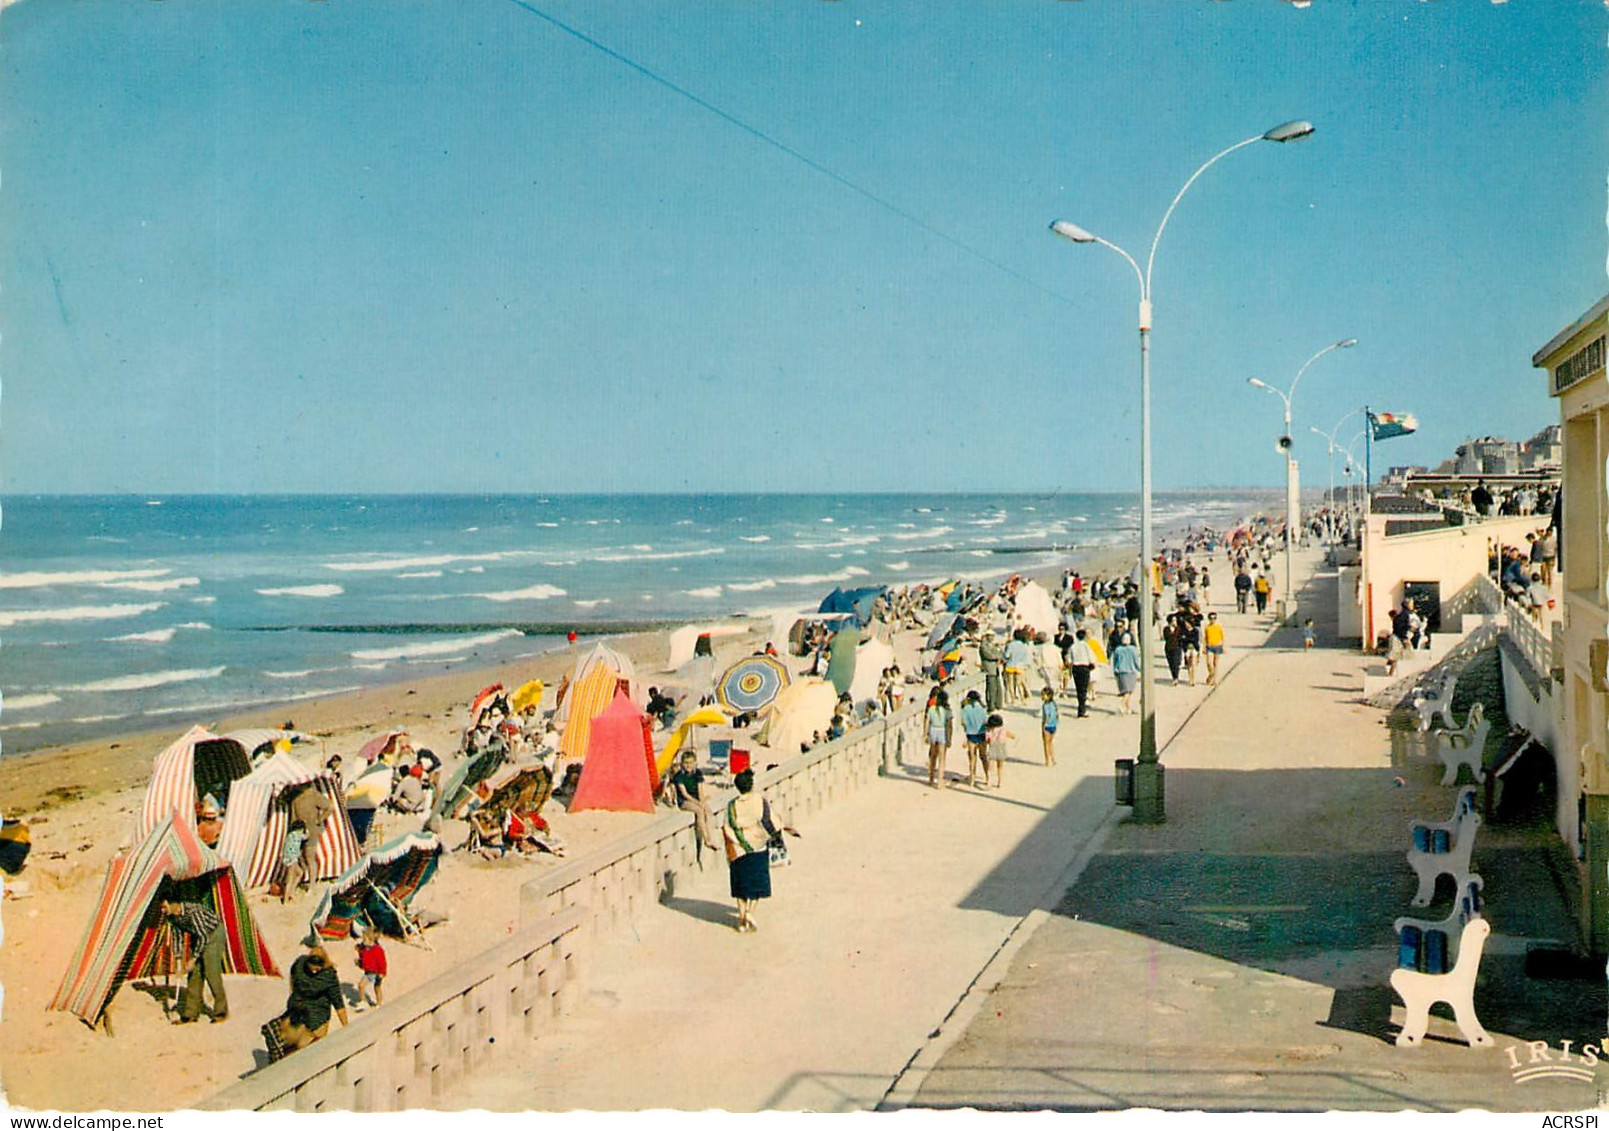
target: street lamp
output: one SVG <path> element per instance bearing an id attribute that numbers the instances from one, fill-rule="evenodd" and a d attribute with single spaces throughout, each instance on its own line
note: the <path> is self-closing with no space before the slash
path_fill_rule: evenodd
<path id="1" fill-rule="evenodd" d="M 1358 340 L 1350 338 L 1338 341 L 1318 351 L 1300 367 L 1288 391 L 1282 391 L 1254 377 L 1248 379 L 1249 384 L 1278 395 L 1284 404 L 1284 430 L 1278 442 L 1286 461 L 1286 495 L 1284 613 L 1286 618 L 1292 618 L 1295 612 L 1292 591 L 1292 550 L 1300 517 L 1297 495 L 1295 468 L 1292 458 L 1293 439 L 1291 434 L 1292 400 L 1299 381 L 1308 368 L 1319 358 L 1332 351 L 1355 346 Z"/>
<path id="2" fill-rule="evenodd" d="M 1350 411 L 1339 420 L 1328 434 L 1311 425 L 1309 431 L 1326 439 L 1327 445 L 1327 458 L 1329 478 L 1329 524 L 1329 541 L 1332 552 L 1335 544 L 1335 525 L 1334 516 L 1335 506 L 1333 456 L 1339 446 L 1336 440 L 1336 434 L 1345 421 L 1365 410 L 1358 408 Z"/>
<path id="3" fill-rule="evenodd" d="M 1314 126 L 1305 121 L 1290 121 L 1228 147 L 1200 166 L 1182 186 L 1164 214 L 1154 236 L 1145 270 L 1122 248 L 1065 219 L 1052 222 L 1050 231 L 1075 243 L 1101 245 L 1120 255 L 1133 269 L 1140 287 L 1138 318 L 1141 382 L 1141 563 L 1144 582 L 1138 642 L 1141 658 L 1140 717 L 1139 752 L 1133 778 L 1133 817 L 1137 823 L 1159 823 L 1165 819 L 1161 766 L 1158 757 L 1154 706 L 1152 701 L 1155 666 L 1151 606 L 1154 599 L 1151 581 L 1154 552 L 1152 521 L 1150 387 L 1149 337 L 1153 319 L 1151 279 L 1158 245 L 1172 214 L 1187 191 L 1206 170 L 1228 154 L 1259 141 L 1288 142 L 1313 134 Z"/>

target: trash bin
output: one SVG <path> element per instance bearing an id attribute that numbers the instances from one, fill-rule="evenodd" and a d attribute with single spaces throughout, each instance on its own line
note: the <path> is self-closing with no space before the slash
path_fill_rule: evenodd
<path id="1" fill-rule="evenodd" d="M 1120 758 L 1114 762 L 1115 776 L 1116 803 L 1120 805 L 1127 805 L 1132 806 L 1134 802 L 1134 759 Z"/>

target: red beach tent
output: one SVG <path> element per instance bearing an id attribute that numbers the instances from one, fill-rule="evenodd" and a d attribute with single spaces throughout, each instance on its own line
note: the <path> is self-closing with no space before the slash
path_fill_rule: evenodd
<path id="1" fill-rule="evenodd" d="M 609 707 L 592 720 L 584 768 L 569 809 L 571 813 L 591 809 L 652 812 L 659 785 L 649 719 L 623 691 L 617 691 Z"/>

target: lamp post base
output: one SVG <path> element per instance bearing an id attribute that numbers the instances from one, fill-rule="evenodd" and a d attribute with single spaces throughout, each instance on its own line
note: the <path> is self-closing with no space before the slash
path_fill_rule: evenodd
<path id="1" fill-rule="evenodd" d="M 1133 822 L 1140 824 L 1159 824 L 1165 822 L 1165 767 L 1159 762 L 1137 762 L 1133 768 Z"/>

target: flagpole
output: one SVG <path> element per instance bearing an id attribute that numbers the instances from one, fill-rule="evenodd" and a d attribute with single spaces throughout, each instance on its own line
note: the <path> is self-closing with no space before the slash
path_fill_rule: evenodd
<path id="1" fill-rule="evenodd" d="M 1370 499 L 1370 489 L 1372 482 L 1372 442 L 1374 430 L 1374 417 L 1371 411 L 1365 405 L 1366 425 L 1365 433 L 1366 445 L 1366 459 L 1364 493 L 1364 511 L 1365 517 L 1371 512 Z"/>

